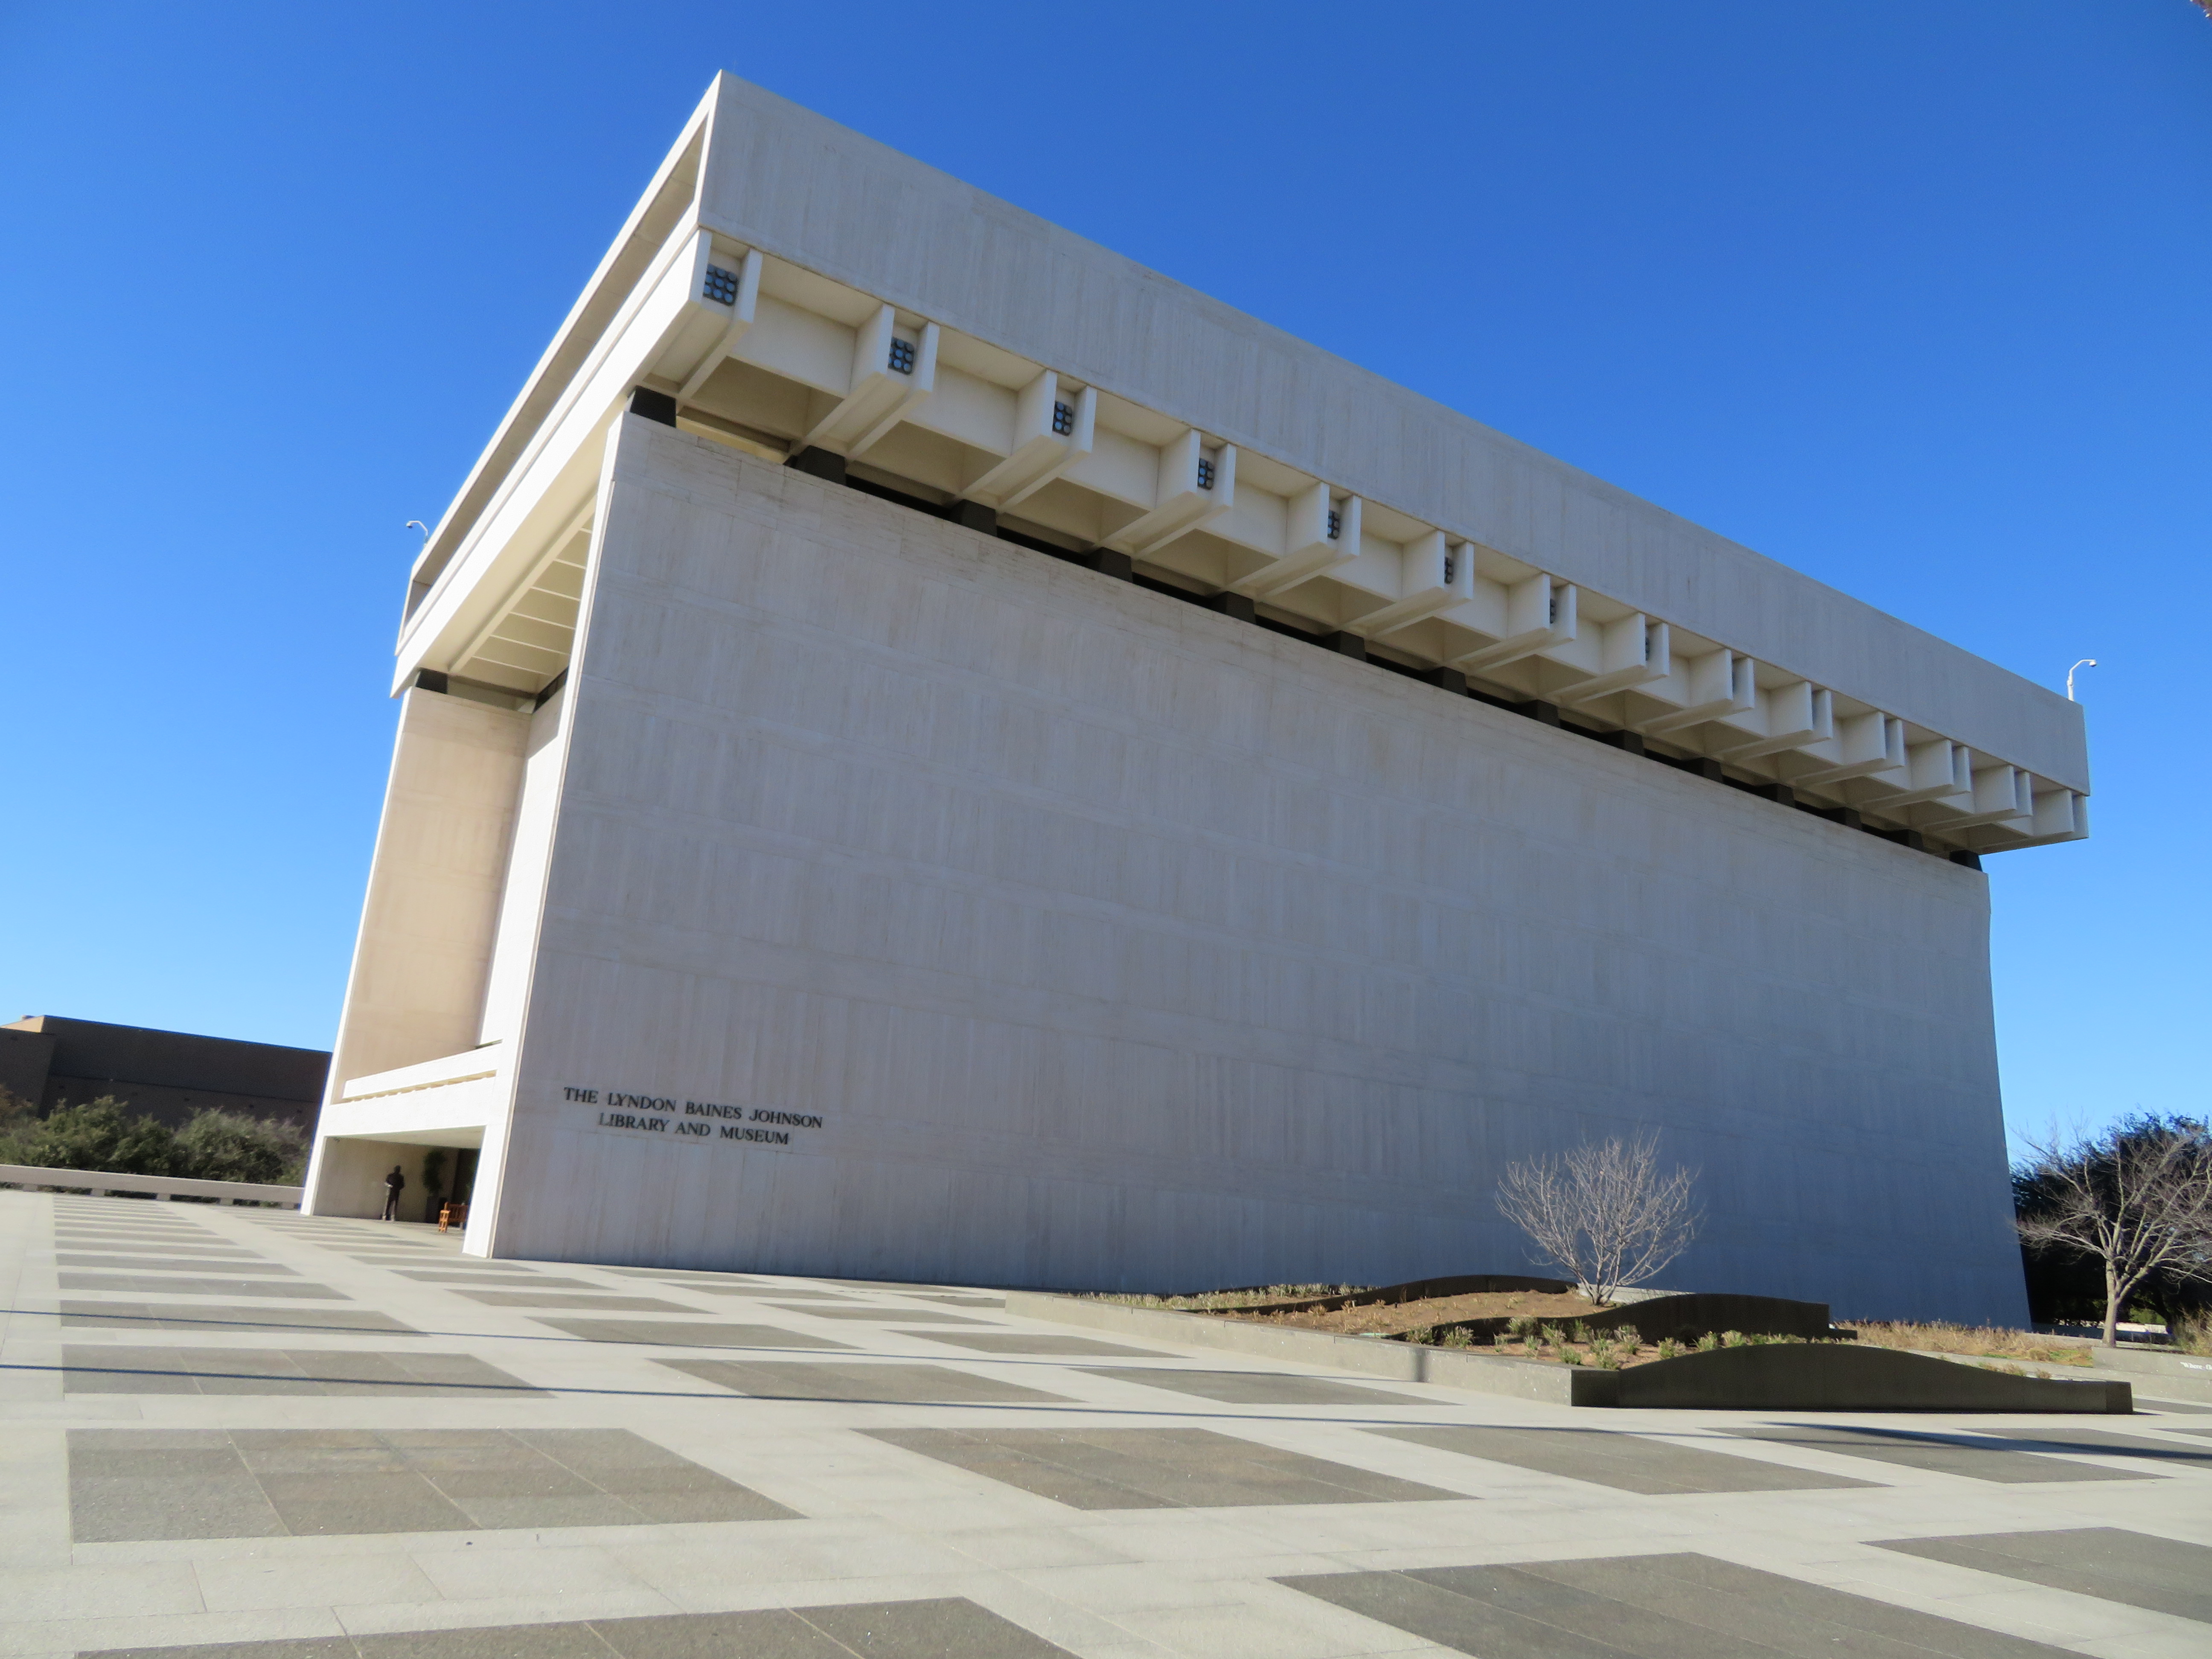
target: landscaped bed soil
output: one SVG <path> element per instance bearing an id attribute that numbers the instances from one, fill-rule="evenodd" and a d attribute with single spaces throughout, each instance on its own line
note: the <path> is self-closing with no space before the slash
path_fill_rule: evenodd
<path id="1" fill-rule="evenodd" d="M 1478 1320 L 1530 1316 L 1541 1322 L 1565 1325 L 1604 1310 L 1580 1294 L 1527 1291 L 1471 1293 L 1389 1304 L 1333 1309 L 1248 1313 L 1231 1309 L 1219 1310 L 1215 1316 L 1336 1334 L 1400 1335 L 1407 1332 Z"/>

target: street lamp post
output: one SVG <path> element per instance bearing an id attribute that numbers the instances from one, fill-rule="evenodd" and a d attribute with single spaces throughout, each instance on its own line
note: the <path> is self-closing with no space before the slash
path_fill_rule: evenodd
<path id="1" fill-rule="evenodd" d="M 2076 672 L 2082 666 L 2098 666 L 2097 659 L 2083 659 L 2076 662 L 2069 671 L 2066 682 L 2066 696 L 2069 702 L 2075 701 L 2075 678 Z"/>

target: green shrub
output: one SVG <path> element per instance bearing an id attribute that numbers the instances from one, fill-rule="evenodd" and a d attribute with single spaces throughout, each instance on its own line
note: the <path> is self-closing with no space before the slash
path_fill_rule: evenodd
<path id="1" fill-rule="evenodd" d="M 179 1131 L 132 1111 L 128 1103 L 109 1096 L 88 1102 L 58 1106 L 42 1121 L 26 1114 L 18 1102 L 0 1103 L 0 1161 L 39 1168 L 259 1183 L 296 1184 L 304 1170 L 307 1136 L 295 1126 L 216 1109 L 202 1109 Z"/>
<path id="2" fill-rule="evenodd" d="M 1673 1339 L 1662 1339 L 1656 1344 L 1658 1358 L 1662 1359 L 1670 1359 L 1680 1356 L 1684 1351 L 1681 1345 Z"/>
<path id="3" fill-rule="evenodd" d="M 88 1102 L 59 1106 L 19 1139 L 16 1162 L 33 1167 L 161 1176 L 178 1174 L 176 1136 L 167 1126 L 131 1113 L 124 1103 L 109 1096 Z"/>
<path id="4" fill-rule="evenodd" d="M 296 1184 L 303 1176 L 307 1148 L 306 1134 L 295 1125 L 216 1109 L 198 1110 L 176 1136 L 177 1172 L 205 1180 L 271 1184 Z"/>
<path id="5" fill-rule="evenodd" d="M 1718 1334 L 1710 1332 L 1704 1334 L 1698 1338 L 1695 1346 L 1698 1352 L 1713 1352 L 1722 1346 Z"/>

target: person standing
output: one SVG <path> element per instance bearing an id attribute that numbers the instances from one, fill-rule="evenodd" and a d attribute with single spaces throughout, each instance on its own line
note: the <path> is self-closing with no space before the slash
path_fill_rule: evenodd
<path id="1" fill-rule="evenodd" d="M 381 1219 L 388 1221 L 397 1220 L 400 1194 L 407 1184 L 401 1167 L 396 1164 L 384 1181 L 386 1195 Z"/>

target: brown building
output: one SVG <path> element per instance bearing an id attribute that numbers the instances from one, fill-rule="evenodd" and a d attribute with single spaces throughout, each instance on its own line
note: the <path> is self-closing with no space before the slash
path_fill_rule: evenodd
<path id="1" fill-rule="evenodd" d="M 326 1052 L 50 1016 L 28 1016 L 0 1027 L 0 1087 L 45 1111 L 111 1095 L 171 1127 L 180 1127 L 197 1109 L 216 1107 L 293 1123 L 313 1133 L 331 1058 Z"/>

